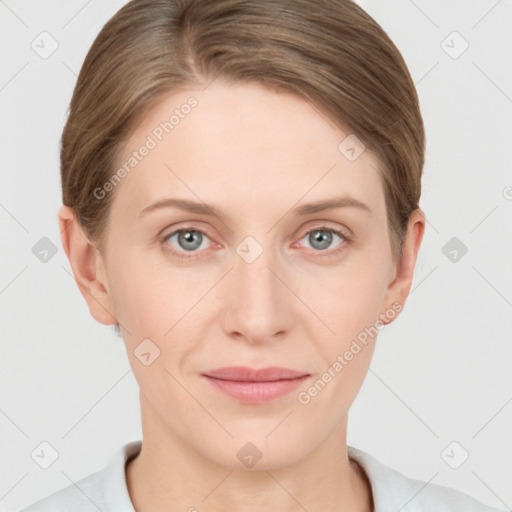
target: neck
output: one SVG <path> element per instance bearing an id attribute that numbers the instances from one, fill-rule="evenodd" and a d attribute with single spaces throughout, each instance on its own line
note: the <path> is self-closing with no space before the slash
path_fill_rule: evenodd
<path id="1" fill-rule="evenodd" d="M 258 463 L 250 469 L 241 468 L 220 463 L 200 453 L 162 423 L 146 401 L 141 396 L 143 436 L 142 448 L 139 454 L 126 464 L 126 479 L 131 500 L 137 512 L 164 512 L 170 509 L 191 511 L 200 510 L 219 512 L 228 509 L 244 512 L 262 511 L 266 509 L 286 512 L 305 511 L 334 511 L 371 512 L 373 508 L 371 488 L 366 476 L 357 463 L 348 458 L 346 443 L 347 416 L 330 435 L 303 458 L 276 463 L 270 468 Z"/>

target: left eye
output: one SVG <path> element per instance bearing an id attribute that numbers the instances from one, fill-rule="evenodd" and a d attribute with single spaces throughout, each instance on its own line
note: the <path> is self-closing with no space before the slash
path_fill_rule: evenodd
<path id="1" fill-rule="evenodd" d="M 302 240 L 306 239 L 311 245 L 309 247 L 320 251 L 324 251 L 329 248 L 332 242 L 334 237 L 338 237 L 343 241 L 348 239 L 344 235 L 344 234 L 338 231 L 326 227 L 324 228 L 316 228 L 307 232 L 305 236 L 302 239 Z"/>

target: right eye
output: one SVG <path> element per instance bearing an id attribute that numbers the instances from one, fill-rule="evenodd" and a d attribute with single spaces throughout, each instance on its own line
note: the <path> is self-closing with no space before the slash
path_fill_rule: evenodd
<path id="1" fill-rule="evenodd" d="M 210 238 L 202 231 L 188 227 L 184 227 L 162 236 L 161 241 L 166 250 L 168 250 L 177 257 L 184 258 L 192 258 L 194 253 L 201 252 L 197 249 L 204 249 L 210 247 L 210 244 L 205 247 L 204 242 Z M 186 254 L 190 252 L 190 256 Z"/>

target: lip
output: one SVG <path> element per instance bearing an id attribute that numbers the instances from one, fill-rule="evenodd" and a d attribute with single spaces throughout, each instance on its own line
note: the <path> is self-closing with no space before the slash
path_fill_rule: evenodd
<path id="1" fill-rule="evenodd" d="M 282 367 L 269 367 L 257 370 L 241 366 L 237 366 L 235 367 L 227 367 L 214 369 L 204 373 L 203 375 L 214 378 L 224 380 L 246 382 L 266 382 L 283 380 L 294 379 L 308 375 L 307 373 Z"/>
<path id="2" fill-rule="evenodd" d="M 261 404 L 276 399 L 289 393 L 302 384 L 304 380 L 308 378 L 309 374 L 300 371 L 279 367 L 269 367 L 257 370 L 246 367 L 239 367 L 227 367 L 214 369 L 202 374 L 215 388 L 229 395 L 240 402 L 250 404 Z"/>

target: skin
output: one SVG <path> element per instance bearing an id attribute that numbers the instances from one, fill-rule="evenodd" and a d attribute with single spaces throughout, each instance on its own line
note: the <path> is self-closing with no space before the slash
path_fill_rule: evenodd
<path id="1" fill-rule="evenodd" d="M 376 336 L 307 404 L 298 403 L 297 394 L 309 388 L 348 348 L 359 333 L 376 322 L 391 323 L 388 312 L 396 302 L 403 306 L 408 295 L 425 226 L 424 213 L 418 208 L 410 218 L 401 263 L 393 263 L 382 184 L 376 170 L 378 163 L 367 149 L 353 162 L 338 151 L 338 144 L 348 135 L 311 104 L 294 95 L 272 91 L 255 84 L 233 85 L 217 80 L 207 88 L 174 92 L 148 113 L 129 140 L 125 157 L 142 145 L 155 127 L 192 95 L 200 102 L 116 187 L 102 253 L 85 236 L 71 208 L 64 206 L 58 211 L 63 245 L 92 316 L 104 325 L 120 324 L 131 367 L 140 387 L 143 445 L 140 454 L 125 466 L 129 493 L 137 512 L 177 510 L 297 511 L 373 511 L 371 487 L 358 465 L 348 458 L 346 444 L 348 411 L 367 374 L 376 341 Z M 216 389 L 199 374 L 209 369 L 238 365 L 253 367 L 282 366 L 311 374 L 298 390 L 261 405 L 242 404 Z M 157 210 L 139 218 L 141 210 L 160 199 L 172 197 L 207 203 L 222 212 L 222 218 L 170 208 Z M 350 206 L 298 216 L 290 211 L 299 205 L 342 195 L 352 196 L 370 207 L 371 213 Z M 175 235 L 162 241 L 160 235 L 171 235 L 178 227 L 204 231 L 201 247 L 188 252 Z M 160 356 L 147 367 L 134 355 L 135 348 L 147 337 L 160 349 Z M 264 249 L 250 265 L 236 253 L 237 246 L 249 235 Z M 332 234 L 332 241 L 323 252 L 308 231 L 325 227 L 350 234 L 350 240 Z M 248 441 L 257 446 L 263 456 L 251 469 L 243 465 L 236 454 Z M 172 250 L 190 257 L 182 260 Z"/>

